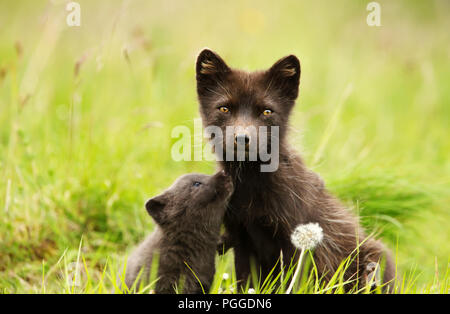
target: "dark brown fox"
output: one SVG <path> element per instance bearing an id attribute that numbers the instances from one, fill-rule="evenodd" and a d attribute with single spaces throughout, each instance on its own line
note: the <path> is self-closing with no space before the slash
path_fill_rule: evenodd
<path id="1" fill-rule="evenodd" d="M 343 260 L 350 256 L 354 256 L 354 261 L 346 272 L 344 279 L 357 282 L 360 287 L 375 263 L 385 260 L 384 283 L 392 282 L 394 278 L 394 266 L 389 252 L 381 242 L 367 236 L 359 225 L 358 219 L 327 191 L 320 177 L 306 167 L 301 157 L 287 144 L 286 137 L 289 116 L 298 96 L 301 70 L 299 60 L 293 55 L 282 58 L 269 69 L 250 73 L 230 68 L 219 55 L 210 50 L 206 49 L 199 54 L 196 65 L 197 92 L 204 127 L 217 126 L 226 134 L 226 126 L 243 127 L 278 126 L 279 156 L 279 164 L 277 170 L 272 172 L 261 172 L 262 160 L 227 161 L 225 157 L 228 147 L 224 144 L 225 152 L 219 152 L 224 161 L 219 161 L 219 166 L 232 176 L 235 188 L 227 209 L 224 220 L 226 231 L 223 237 L 223 246 L 218 247 L 219 253 L 234 248 L 237 279 L 244 285 L 247 281 L 252 260 L 259 268 L 263 280 L 276 265 L 282 251 L 284 266 L 289 265 L 299 257 L 289 238 L 297 225 L 313 222 L 317 223 L 322 227 L 324 234 L 323 240 L 314 251 L 314 260 L 321 275 L 328 281 Z M 235 136 L 235 144 L 240 141 L 246 144 L 246 150 L 251 142 L 258 142 L 268 146 L 268 150 L 274 150 L 271 141 L 249 134 L 244 131 L 236 131 L 223 137 Z"/>
<path id="2" fill-rule="evenodd" d="M 222 224 L 227 202 L 233 191 L 232 179 L 222 171 L 212 176 L 197 174 L 189 174 L 181 177 L 168 189 L 164 193 L 149 200 L 146 204 L 147 211 L 153 218 L 157 225 L 154 232 L 132 253 L 127 264 L 125 282 L 129 289 L 136 283 L 137 288 L 141 281 L 148 283 L 150 270 L 155 253 L 159 254 L 158 280 L 156 284 L 155 292 L 164 294 L 177 292 L 190 293 L 208 293 L 215 271 L 215 259 L 217 243 L 220 236 L 220 228 Z"/>

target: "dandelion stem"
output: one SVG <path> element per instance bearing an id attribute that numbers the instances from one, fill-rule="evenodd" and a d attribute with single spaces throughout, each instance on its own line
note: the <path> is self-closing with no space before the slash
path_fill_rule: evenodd
<path id="1" fill-rule="evenodd" d="M 304 254 L 306 250 L 302 249 L 297 265 L 294 275 L 287 290 L 286 289 L 286 294 L 290 294 L 296 281 L 300 271 L 303 258 Z"/>
<path id="2" fill-rule="evenodd" d="M 280 253 L 280 261 L 281 277 L 281 283 L 284 283 L 284 269 L 283 252 L 281 248 Z"/>

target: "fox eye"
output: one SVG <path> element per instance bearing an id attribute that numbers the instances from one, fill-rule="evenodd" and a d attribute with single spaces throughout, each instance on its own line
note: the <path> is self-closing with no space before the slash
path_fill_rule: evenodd
<path id="1" fill-rule="evenodd" d="M 273 111 L 269 109 L 265 109 L 263 112 L 263 115 L 267 116 L 272 114 L 273 112 Z"/>
<path id="2" fill-rule="evenodd" d="M 195 187 L 199 187 L 202 183 L 197 181 L 193 183 L 194 188 Z"/>
<path id="3" fill-rule="evenodd" d="M 221 106 L 220 108 L 219 106 L 219 110 L 224 113 L 228 113 L 229 112 L 229 108 L 225 106 Z"/>

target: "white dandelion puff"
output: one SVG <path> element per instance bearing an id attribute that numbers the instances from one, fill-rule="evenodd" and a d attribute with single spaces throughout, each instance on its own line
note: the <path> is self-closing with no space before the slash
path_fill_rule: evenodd
<path id="1" fill-rule="evenodd" d="M 255 289 L 253 288 L 249 288 L 248 290 L 248 294 L 255 294 Z"/>
<path id="2" fill-rule="evenodd" d="M 318 223 L 310 223 L 306 224 L 297 226 L 291 235 L 291 241 L 296 248 L 303 250 L 312 250 L 322 241 L 323 237 L 323 231 L 321 227 L 320 227 Z"/>
<path id="3" fill-rule="evenodd" d="M 227 273 L 223 273 L 222 278 L 224 280 L 228 280 L 229 278 L 229 274 Z"/>
<path id="4" fill-rule="evenodd" d="M 296 248 L 301 250 L 301 252 L 294 275 L 286 292 L 288 295 L 292 290 L 292 289 L 300 271 L 304 254 L 305 254 L 305 251 L 314 249 L 318 245 L 320 244 L 323 239 L 323 230 L 318 223 L 309 223 L 307 224 L 299 225 L 296 227 L 291 235 L 291 241 Z"/>

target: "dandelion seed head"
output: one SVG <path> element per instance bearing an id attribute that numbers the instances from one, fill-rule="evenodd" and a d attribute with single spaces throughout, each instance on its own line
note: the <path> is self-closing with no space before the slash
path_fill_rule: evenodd
<path id="1" fill-rule="evenodd" d="M 249 288 L 248 290 L 248 294 L 255 294 L 255 289 L 253 288 Z"/>
<path id="2" fill-rule="evenodd" d="M 310 223 L 306 224 L 303 224 L 296 227 L 291 235 L 291 241 L 296 248 L 304 250 L 310 250 L 315 248 L 323 239 L 323 231 L 318 223 Z"/>

